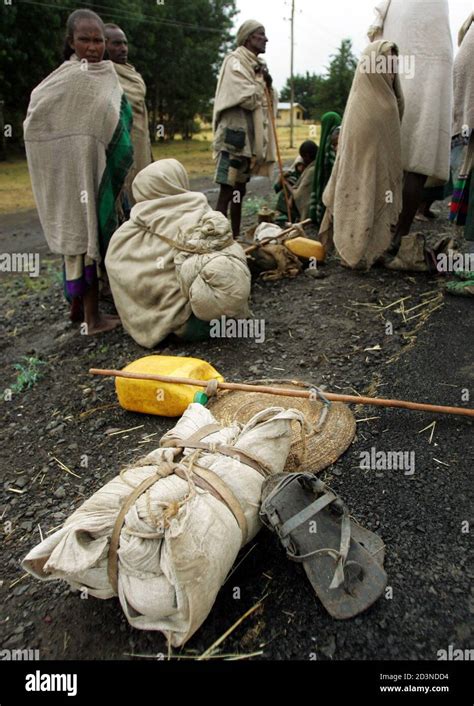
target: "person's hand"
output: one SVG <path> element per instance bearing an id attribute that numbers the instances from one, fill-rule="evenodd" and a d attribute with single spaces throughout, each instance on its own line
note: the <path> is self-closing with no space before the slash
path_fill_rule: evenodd
<path id="1" fill-rule="evenodd" d="M 269 89 L 271 89 L 273 81 L 272 77 L 269 72 L 268 68 L 265 65 L 262 69 L 262 74 L 266 84 Z"/>

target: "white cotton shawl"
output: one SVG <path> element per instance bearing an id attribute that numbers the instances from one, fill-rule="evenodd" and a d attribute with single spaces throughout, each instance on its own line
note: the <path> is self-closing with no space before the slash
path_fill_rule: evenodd
<path id="1" fill-rule="evenodd" d="M 452 83 L 453 53 L 449 17 L 448 0 L 382 0 L 375 9 L 376 17 L 368 32 L 369 40 L 385 39 L 396 44 L 403 59 L 415 57 L 414 75 L 411 79 L 408 72 L 399 74 L 405 102 L 405 111 L 402 126 L 402 160 L 404 170 L 423 174 L 443 182 L 449 179 L 453 89 Z"/>

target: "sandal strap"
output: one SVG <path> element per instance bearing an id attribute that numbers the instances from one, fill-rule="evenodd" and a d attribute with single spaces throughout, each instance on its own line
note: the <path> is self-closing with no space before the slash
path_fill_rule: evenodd
<path id="1" fill-rule="evenodd" d="M 267 519 L 271 527 L 278 535 L 286 551 L 288 558 L 295 561 L 301 562 L 314 555 L 325 553 L 330 555 L 337 563 L 329 589 L 337 588 L 344 584 L 345 580 L 344 570 L 349 552 L 351 536 L 351 523 L 349 513 L 338 496 L 312 474 L 306 473 L 300 474 L 290 474 L 282 479 L 265 499 L 261 508 L 262 519 Z M 341 533 L 339 550 L 328 548 L 318 549 L 303 555 L 295 554 L 291 548 L 291 532 L 333 502 L 337 503 L 342 510 L 340 529 Z M 323 493 L 317 499 L 287 520 L 282 524 L 278 513 L 271 503 L 272 499 L 287 485 L 300 479 L 311 487 L 314 493 L 318 492 Z"/>
<path id="2" fill-rule="evenodd" d="M 287 537 L 291 532 L 302 524 L 307 521 L 325 507 L 331 503 L 336 499 L 336 495 L 332 492 L 328 492 L 318 498 L 299 512 L 290 518 L 281 526 L 277 528 L 277 532 L 282 539 Z"/>
<path id="3" fill-rule="evenodd" d="M 291 551 L 291 549 L 287 549 L 287 555 L 290 560 L 300 563 L 313 556 L 321 553 L 325 553 L 329 555 L 336 560 L 339 558 L 339 551 L 329 548 L 322 548 L 309 552 L 305 554 L 296 554 Z"/>
<path id="4" fill-rule="evenodd" d="M 348 515 L 344 514 L 341 520 L 341 537 L 339 550 L 328 548 L 318 549 L 303 555 L 292 552 L 290 548 L 290 543 L 287 537 L 280 536 L 285 547 L 285 539 L 288 559 L 298 562 L 302 562 L 312 556 L 322 553 L 326 553 L 336 561 L 336 565 L 333 577 L 329 589 L 337 588 L 343 584 L 345 580 L 344 567 L 350 563 L 352 564 L 358 562 L 347 562 L 347 558 L 350 545 L 350 519 Z"/>
<path id="5" fill-rule="evenodd" d="M 321 492 L 331 491 L 326 485 L 312 474 L 308 473 L 291 473 L 284 476 L 275 486 L 263 501 L 261 505 L 260 516 L 263 522 L 272 529 L 279 534 L 285 547 L 289 544 L 288 540 L 284 542 L 285 537 L 281 535 L 281 521 L 277 512 L 272 503 L 273 498 L 284 488 L 288 485 L 301 479 L 309 483 L 311 489 L 314 493 Z"/>
<path id="6" fill-rule="evenodd" d="M 341 520 L 341 533 L 339 555 L 336 565 L 336 567 L 332 581 L 329 588 L 337 588 L 344 583 L 344 568 L 347 558 L 349 552 L 351 531 L 350 518 L 348 514 L 344 513 Z"/>
<path id="7" fill-rule="evenodd" d="M 294 480 L 293 474 L 288 474 L 288 476 L 283 477 L 276 485 L 273 489 L 262 502 L 259 515 L 263 523 L 272 530 L 276 531 L 277 526 L 281 524 L 281 522 L 277 512 L 271 503 L 276 494 L 284 487 Z"/>

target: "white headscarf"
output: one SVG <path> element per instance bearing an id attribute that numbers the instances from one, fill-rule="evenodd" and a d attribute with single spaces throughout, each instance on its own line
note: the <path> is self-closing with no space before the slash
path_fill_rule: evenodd
<path id="1" fill-rule="evenodd" d="M 242 24 L 238 30 L 237 35 L 237 46 L 241 46 L 244 45 L 249 36 L 255 32 L 259 29 L 264 27 L 262 23 L 255 20 L 248 20 Z"/>

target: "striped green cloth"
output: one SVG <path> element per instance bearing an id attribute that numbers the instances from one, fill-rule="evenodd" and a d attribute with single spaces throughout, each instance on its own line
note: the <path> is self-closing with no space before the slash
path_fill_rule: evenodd
<path id="1" fill-rule="evenodd" d="M 322 116 L 321 123 L 321 137 L 316 161 L 312 194 L 311 194 L 309 215 L 315 225 L 320 226 L 325 211 L 325 207 L 322 201 L 322 195 L 330 177 L 335 160 L 336 154 L 331 144 L 331 134 L 333 130 L 341 124 L 342 118 L 337 112 L 327 112 Z"/>

